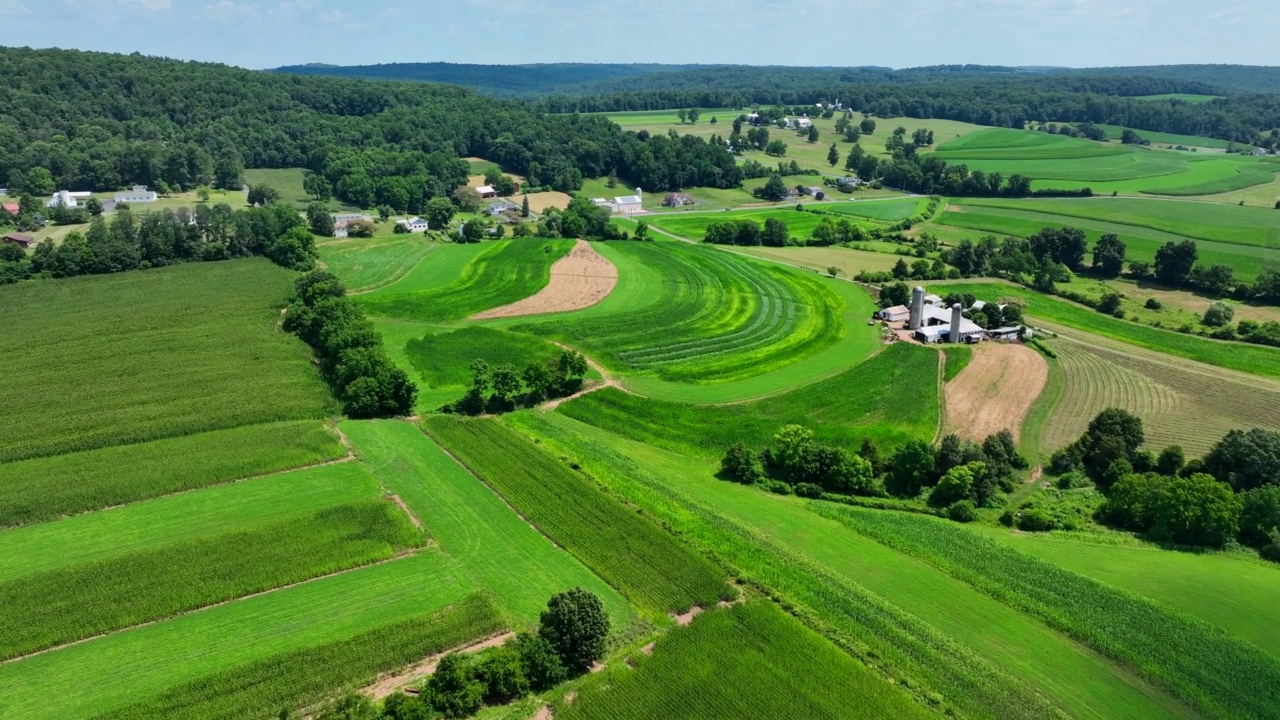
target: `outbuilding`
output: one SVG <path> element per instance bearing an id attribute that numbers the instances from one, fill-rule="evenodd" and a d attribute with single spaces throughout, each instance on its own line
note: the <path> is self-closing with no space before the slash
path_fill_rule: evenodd
<path id="1" fill-rule="evenodd" d="M 17 245 L 22 248 L 25 249 L 29 248 L 36 240 L 31 236 L 14 232 L 16 233 L 10 233 L 3 236 L 3 241 Z"/>
<path id="2" fill-rule="evenodd" d="M 130 190 L 126 191 L 116 192 L 113 198 L 116 203 L 145 203 L 156 202 L 158 197 L 155 191 L 148 190 L 146 185 L 134 185 Z"/>
<path id="3" fill-rule="evenodd" d="M 411 232 L 423 232 L 429 229 L 428 221 L 416 216 L 411 218 L 399 220 L 397 224 L 405 227 Z"/>
<path id="4" fill-rule="evenodd" d="M 1023 328 L 1020 326 L 1007 326 L 987 331 L 987 336 L 994 340 L 1005 341 L 1014 341 L 1019 339 L 1023 333 Z"/>
<path id="5" fill-rule="evenodd" d="M 493 187 L 488 185 L 484 185 L 476 188 L 475 190 L 480 197 L 485 199 L 497 197 L 497 193 Z"/>
<path id="6" fill-rule="evenodd" d="M 904 305 L 898 305 L 881 309 L 877 314 L 880 319 L 887 322 L 899 322 L 908 320 L 910 317 L 910 309 Z"/>

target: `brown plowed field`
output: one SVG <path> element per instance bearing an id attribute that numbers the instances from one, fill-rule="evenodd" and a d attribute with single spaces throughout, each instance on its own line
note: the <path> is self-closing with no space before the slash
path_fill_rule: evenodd
<path id="1" fill-rule="evenodd" d="M 1027 413 L 1044 388 L 1048 378 L 1048 364 L 1037 352 L 1020 344 L 986 342 L 974 348 L 973 358 L 967 367 L 945 387 L 946 415 L 946 431 L 977 442 L 1007 427 L 1017 436 Z"/>
<path id="2" fill-rule="evenodd" d="M 471 317 L 475 320 L 501 318 L 578 310 L 597 304 L 611 293 L 617 283 L 618 275 L 616 267 L 600 255 L 585 241 L 579 239 L 571 252 L 551 267 L 549 284 L 536 294 L 517 302 L 482 312 Z"/>

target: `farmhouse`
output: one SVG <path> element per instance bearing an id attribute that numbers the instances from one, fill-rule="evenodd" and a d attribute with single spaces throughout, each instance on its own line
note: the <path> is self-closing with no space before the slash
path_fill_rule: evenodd
<path id="1" fill-rule="evenodd" d="M 694 205 L 694 200 L 690 195 L 683 193 L 675 193 L 673 192 L 666 195 L 663 202 L 664 206 L 676 208 L 687 205 Z"/>
<path id="2" fill-rule="evenodd" d="M 148 190 L 146 185 L 134 185 L 130 190 L 115 193 L 113 198 L 116 203 L 148 203 L 157 201 L 157 193 L 153 191 Z"/>
<path id="3" fill-rule="evenodd" d="M 50 200 L 45 202 L 45 207 L 57 207 L 72 208 L 77 207 L 80 201 L 85 200 L 92 197 L 92 193 L 83 191 L 73 192 L 61 190 L 53 194 Z"/>
<path id="4" fill-rule="evenodd" d="M 856 190 L 863 182 L 857 177 L 848 176 L 839 178 L 836 180 L 838 188 L 845 191 Z"/>
<path id="5" fill-rule="evenodd" d="M 34 242 L 34 238 L 28 235 L 14 232 L 16 233 L 10 233 L 3 236 L 3 241 L 17 245 L 20 247 L 25 249 L 30 247 Z"/>
<path id="6" fill-rule="evenodd" d="M 423 232 L 429 229 L 429 224 L 427 220 L 415 216 L 411 218 L 398 220 L 397 224 L 405 227 L 411 232 Z"/>
<path id="7" fill-rule="evenodd" d="M 877 314 L 880 319 L 887 322 L 900 322 L 909 320 L 911 312 L 907 306 L 903 305 L 899 305 L 881 309 Z"/>
<path id="8" fill-rule="evenodd" d="M 496 198 L 497 194 L 493 187 L 488 185 L 484 185 L 476 188 L 475 190 L 482 199 Z"/>
<path id="9" fill-rule="evenodd" d="M 489 205 L 483 212 L 492 217 L 498 217 L 509 212 L 516 212 L 520 210 L 519 206 L 509 200 L 503 199 Z"/>

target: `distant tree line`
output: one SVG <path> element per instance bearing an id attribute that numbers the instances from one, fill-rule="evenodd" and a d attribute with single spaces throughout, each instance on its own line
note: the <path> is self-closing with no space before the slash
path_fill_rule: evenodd
<path id="1" fill-rule="evenodd" d="M 87 274 L 103 274 L 158 267 L 185 262 L 215 261 L 239 257 L 262 256 L 290 269 L 309 270 L 315 263 L 314 239 L 293 207 L 280 204 L 236 210 L 225 204 L 199 205 L 192 209 L 163 210 L 136 215 L 128 211 L 119 211 L 111 218 L 95 217 L 85 232 L 72 231 L 57 245 L 50 238 L 38 243 L 30 257 L 14 245 L 0 242 L 0 284 L 38 277 L 62 278 Z"/>
<path id="2" fill-rule="evenodd" d="M 721 462 L 721 476 L 727 480 L 758 486 L 770 492 L 816 498 L 834 495 L 915 499 L 928 489 L 927 504 L 939 513 L 965 523 L 976 519 L 977 508 L 996 505 L 998 492 L 1011 492 L 1015 486 L 1015 471 L 1028 468 L 1028 461 L 1018 453 L 1012 433 L 1006 429 L 988 437 L 980 444 L 963 440 L 955 434 L 946 435 L 937 447 L 921 441 L 910 441 L 899 448 L 891 457 L 884 458 L 874 442 L 865 438 L 857 453 L 815 442 L 813 432 L 799 425 L 786 425 L 773 437 L 771 445 L 758 451 L 738 442 L 729 448 Z"/>
<path id="3" fill-rule="evenodd" d="M 1181 544 L 1220 547 L 1237 541 L 1260 550 L 1264 556 L 1280 562 L 1280 433 L 1261 429 L 1229 431 L 1203 458 L 1188 461 L 1182 448 L 1174 444 L 1157 454 L 1143 448 L 1146 437 L 1141 419 L 1125 410 L 1110 408 L 1098 414 L 1078 440 L 1054 454 L 1049 469 L 1069 483 L 1073 474 L 1084 474 L 1107 498 L 1097 511 L 1097 519 L 1108 524 L 1143 533 L 1156 540 Z"/>
<path id="4" fill-rule="evenodd" d="M 295 286 L 295 294 L 284 316 L 283 329 L 297 335 L 314 349 L 319 359 L 322 373 L 333 388 L 347 415 L 356 418 L 392 417 L 412 414 L 418 390 L 412 380 L 386 356 L 382 339 L 359 306 L 349 298 L 337 277 L 327 272 L 313 271 L 299 278 Z"/>

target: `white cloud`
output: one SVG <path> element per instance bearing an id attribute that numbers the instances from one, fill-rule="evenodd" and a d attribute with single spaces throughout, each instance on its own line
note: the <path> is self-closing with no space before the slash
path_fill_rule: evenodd
<path id="1" fill-rule="evenodd" d="M 240 4 L 227 0 L 221 0 L 218 2 L 204 7 L 195 18 L 199 19 L 226 23 L 253 22 L 260 19 L 260 13 L 257 5 Z"/>
<path id="2" fill-rule="evenodd" d="M 0 0 L 0 16 L 18 16 L 31 14 L 30 9 L 18 0 Z"/>

